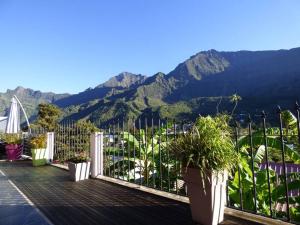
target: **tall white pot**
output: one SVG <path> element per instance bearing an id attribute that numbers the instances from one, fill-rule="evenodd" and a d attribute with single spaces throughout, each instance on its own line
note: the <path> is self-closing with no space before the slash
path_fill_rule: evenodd
<path id="1" fill-rule="evenodd" d="M 226 182 L 228 177 L 228 173 L 226 172 L 215 174 L 210 173 L 206 179 L 201 177 L 199 169 L 192 168 L 188 168 L 184 172 L 184 179 L 187 185 L 187 190 L 188 196 L 190 200 L 190 206 L 193 220 L 198 223 L 204 225 L 216 225 L 224 220 L 224 211 L 226 200 Z M 203 183 L 203 178 L 204 180 L 204 186 Z"/>
<path id="2" fill-rule="evenodd" d="M 78 163 L 69 162 L 68 164 L 70 176 L 72 180 L 77 182 L 78 181 L 88 179 L 90 174 L 90 162 L 86 162 Z"/>

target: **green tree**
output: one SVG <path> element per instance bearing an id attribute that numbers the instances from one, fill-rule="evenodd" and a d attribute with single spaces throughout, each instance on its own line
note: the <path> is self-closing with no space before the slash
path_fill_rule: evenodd
<path id="1" fill-rule="evenodd" d="M 59 120 L 62 113 L 60 109 L 57 107 L 51 104 L 39 104 L 38 115 L 37 125 L 41 126 L 44 129 L 49 132 L 50 131 L 54 131 L 56 126 L 58 125 Z"/>

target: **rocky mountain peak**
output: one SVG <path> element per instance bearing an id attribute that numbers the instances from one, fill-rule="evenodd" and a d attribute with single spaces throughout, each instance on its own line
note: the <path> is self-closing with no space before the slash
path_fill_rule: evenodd
<path id="1" fill-rule="evenodd" d="M 193 79 L 200 80 L 207 75 L 216 74 L 224 71 L 230 66 L 230 62 L 227 59 L 223 57 L 221 53 L 217 51 L 212 49 L 213 50 L 204 51 L 200 52 L 195 55 L 192 56 L 187 60 L 177 66 L 173 71 L 169 73 L 169 76 L 174 77 L 177 79 L 182 80 L 195 80 Z"/>
<path id="2" fill-rule="evenodd" d="M 109 80 L 102 84 L 96 87 L 117 87 L 128 88 L 134 85 L 140 84 L 144 82 L 146 78 L 146 76 L 139 74 L 135 74 L 127 72 L 123 72 L 119 74 L 118 75 L 111 78 Z"/>

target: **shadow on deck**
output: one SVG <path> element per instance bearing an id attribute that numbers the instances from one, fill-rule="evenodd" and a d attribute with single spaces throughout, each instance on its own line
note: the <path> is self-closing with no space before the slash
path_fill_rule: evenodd
<path id="1" fill-rule="evenodd" d="M 5 162 L 0 162 L 0 169 L 38 208 L 53 224 L 70 224 L 74 225 L 79 224 L 96 224 L 111 225 L 128 224 L 132 225 L 143 224 L 147 225 L 172 224 L 185 225 L 194 224 L 192 220 L 189 205 L 179 202 L 140 191 L 99 180 L 91 179 L 77 183 L 70 181 L 67 171 L 50 166 L 39 167 L 33 168 L 30 161 L 20 161 L 11 163 Z M 246 221 L 242 221 L 228 215 L 222 224 L 247 224 L 251 225 L 256 223 Z"/>

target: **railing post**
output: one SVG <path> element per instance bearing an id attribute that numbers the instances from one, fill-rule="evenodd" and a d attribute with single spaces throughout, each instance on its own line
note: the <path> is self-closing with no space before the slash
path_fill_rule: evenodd
<path id="1" fill-rule="evenodd" d="M 54 132 L 47 132 L 47 141 L 46 156 L 47 163 L 51 163 L 53 161 L 54 151 Z"/>
<path id="2" fill-rule="evenodd" d="M 287 213 L 287 220 L 290 221 L 291 217 L 290 219 L 289 196 L 288 184 L 287 171 L 285 159 L 285 147 L 283 133 L 283 129 L 282 114 L 281 116 L 282 111 L 279 105 L 277 108 L 277 112 L 279 116 L 280 130 L 281 149 L 282 157 L 283 172 L 284 178 L 285 191 L 285 195 L 287 207 L 286 211 Z"/>
<path id="3" fill-rule="evenodd" d="M 96 132 L 92 134 L 91 135 L 90 140 L 90 144 L 91 166 L 91 176 L 92 178 L 96 178 L 99 175 L 103 175 L 103 161 L 104 163 L 103 154 L 103 132 Z"/>

